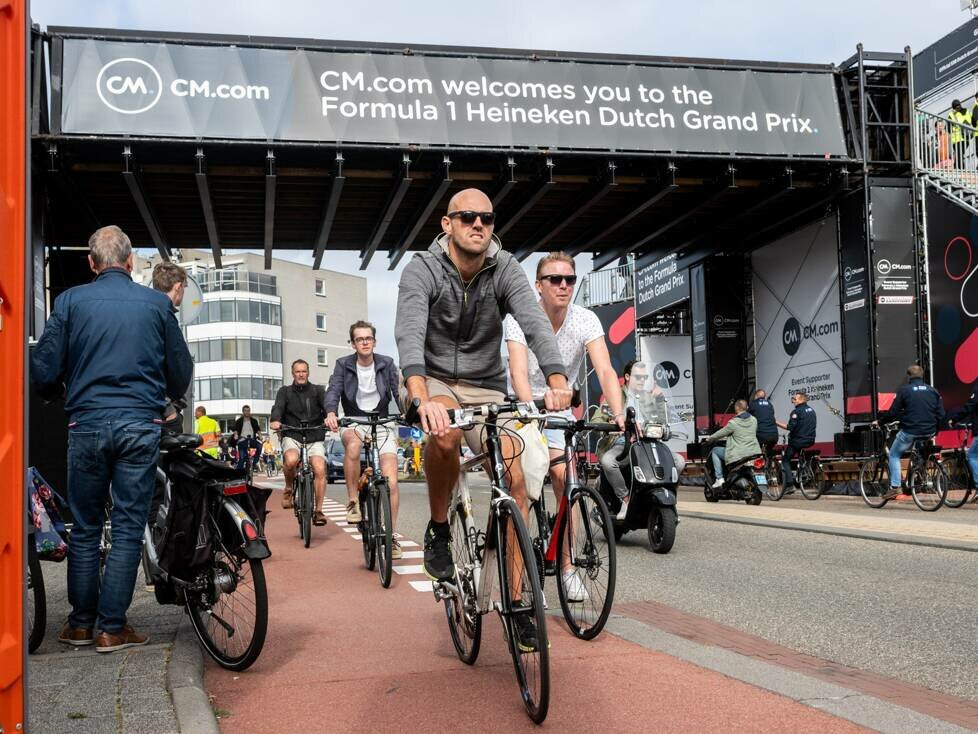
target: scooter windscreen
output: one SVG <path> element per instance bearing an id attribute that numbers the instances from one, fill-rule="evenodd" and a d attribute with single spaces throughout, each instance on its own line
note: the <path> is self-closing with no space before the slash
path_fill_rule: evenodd
<path id="1" fill-rule="evenodd" d="M 667 426 L 669 437 L 667 443 L 674 452 L 685 452 L 688 438 L 692 433 L 692 395 L 675 395 L 673 385 L 681 384 L 676 365 L 671 362 L 650 362 L 636 362 L 632 369 L 631 377 L 625 391 L 627 406 L 635 409 L 637 421 L 641 430 L 645 431 L 646 425 L 652 423 Z"/>

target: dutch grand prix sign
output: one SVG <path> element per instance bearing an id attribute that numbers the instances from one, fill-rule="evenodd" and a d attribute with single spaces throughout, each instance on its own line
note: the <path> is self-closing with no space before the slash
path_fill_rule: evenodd
<path id="1" fill-rule="evenodd" d="M 830 72 L 777 72 L 583 62 L 364 53 L 117 41 L 66 38 L 55 93 L 63 133 L 173 137 L 462 146 L 523 147 L 814 156 L 844 156 L 846 152 L 833 78 Z"/>

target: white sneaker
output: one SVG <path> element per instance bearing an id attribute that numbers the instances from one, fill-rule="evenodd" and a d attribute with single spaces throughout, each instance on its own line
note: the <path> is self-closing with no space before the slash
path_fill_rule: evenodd
<path id="1" fill-rule="evenodd" d="M 627 514 L 628 506 L 628 502 L 622 502 L 620 509 L 617 514 L 616 517 L 617 520 L 624 520 Z"/>
<path id="2" fill-rule="evenodd" d="M 562 581 L 566 597 L 569 602 L 574 602 L 578 603 L 583 602 L 588 598 L 588 594 L 579 576 L 573 570 L 564 572 Z"/>
<path id="3" fill-rule="evenodd" d="M 712 488 L 717 489 L 722 488 L 724 481 L 723 479 L 716 479 L 712 485 Z"/>

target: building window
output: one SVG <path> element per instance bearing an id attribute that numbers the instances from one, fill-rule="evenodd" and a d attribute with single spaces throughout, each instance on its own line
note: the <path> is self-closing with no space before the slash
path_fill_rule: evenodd
<path id="1" fill-rule="evenodd" d="M 232 338 L 191 341 L 189 345 L 192 358 L 198 363 L 216 361 L 257 361 L 277 363 L 281 363 L 282 355 L 281 342 L 266 339 Z"/>
<path id="2" fill-rule="evenodd" d="M 281 326 L 281 305 L 264 302 L 241 300 L 213 300 L 205 302 L 195 325 L 224 322 L 238 322 L 262 324 L 277 326 Z"/>
<path id="3" fill-rule="evenodd" d="M 328 359 L 327 350 L 321 348 L 317 350 L 317 360 L 318 366 L 324 367 L 328 367 Z"/>
<path id="4" fill-rule="evenodd" d="M 327 296 L 326 295 L 326 287 L 325 280 L 317 278 L 314 282 L 315 295 L 323 297 Z"/>
<path id="5" fill-rule="evenodd" d="M 320 313 L 316 313 L 316 328 L 318 331 L 325 332 L 326 330 L 326 314 Z"/>
<path id="6" fill-rule="evenodd" d="M 229 377 L 203 378 L 194 381 L 194 398 L 196 402 L 219 400 L 241 400 L 245 402 L 252 400 L 275 400 L 277 392 L 282 385 L 282 380 L 271 378 L 245 376 Z"/>

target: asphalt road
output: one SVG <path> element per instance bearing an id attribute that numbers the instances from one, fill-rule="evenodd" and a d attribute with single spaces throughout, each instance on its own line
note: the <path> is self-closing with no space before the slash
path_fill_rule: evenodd
<path id="1" fill-rule="evenodd" d="M 808 654 L 922 685 L 948 694 L 978 700 L 978 680 L 975 663 L 978 640 L 978 579 L 975 553 L 896 544 L 688 518 L 681 520 L 674 549 L 667 557 L 649 553 L 645 533 L 631 532 L 619 542 L 617 602 L 653 600 L 733 627 Z M 424 484 L 403 484 L 399 532 L 420 542 L 429 516 Z M 488 493 L 483 473 L 469 474 L 478 517 L 484 517 Z"/>

